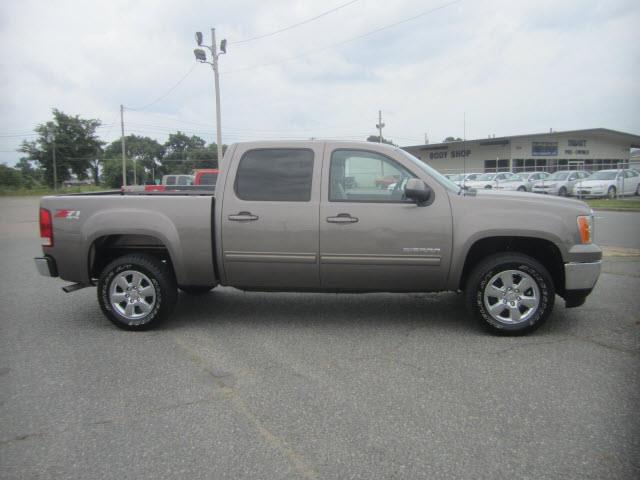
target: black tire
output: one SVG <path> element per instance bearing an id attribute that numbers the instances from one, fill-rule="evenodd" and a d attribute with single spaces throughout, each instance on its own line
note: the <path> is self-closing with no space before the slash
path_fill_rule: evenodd
<path id="1" fill-rule="evenodd" d="M 560 188 L 558 192 L 558 195 L 562 197 L 566 197 L 568 195 L 568 191 L 567 190 L 564 186 Z"/>
<path id="2" fill-rule="evenodd" d="M 552 278 L 544 266 L 534 259 L 526 255 L 518 253 L 500 253 L 489 256 L 479 263 L 470 274 L 466 283 L 465 294 L 467 307 L 474 316 L 492 333 L 502 335 L 522 335 L 532 332 L 544 323 L 553 309 L 555 297 L 555 291 Z M 519 295 L 515 298 L 501 299 L 504 304 L 501 311 L 497 311 L 496 316 L 500 317 L 500 314 L 517 308 L 524 319 L 518 323 L 497 320 L 489 311 L 484 297 L 485 289 L 491 289 L 490 281 L 502 272 L 515 271 L 520 272 L 528 277 L 520 277 L 519 284 L 525 278 L 532 280 L 537 288 L 536 293 L 533 286 L 526 290 L 529 296 L 538 298 L 538 304 L 535 309 L 531 308 L 531 313 L 526 305 L 520 303 L 521 295 L 525 298 L 525 291 L 518 293 L 511 293 L 507 295 Z M 489 306 L 502 306 L 501 301 L 497 296 L 495 302 Z M 515 307 L 509 307 L 509 300 L 514 300 Z M 510 277 L 517 280 L 517 274 Z"/>
<path id="3" fill-rule="evenodd" d="M 610 186 L 607 192 L 607 198 L 610 199 L 615 199 L 616 197 L 616 193 L 617 191 L 615 186 Z"/>
<path id="4" fill-rule="evenodd" d="M 517 191 L 522 192 L 526 192 L 526 190 L 527 190 L 525 186 L 522 186 L 518 187 Z"/>
<path id="5" fill-rule="evenodd" d="M 200 295 L 208 293 L 212 288 L 215 288 L 212 286 L 180 286 L 179 289 L 184 292 L 188 294 L 195 295 Z"/>
<path id="6" fill-rule="evenodd" d="M 636 189 L 635 194 L 636 196 L 640 196 L 640 185 L 639 183 Z"/>
<path id="7" fill-rule="evenodd" d="M 152 328 L 168 317 L 174 308 L 177 300 L 177 288 L 175 278 L 171 267 L 153 256 L 144 254 L 129 254 L 116 259 L 106 266 L 99 277 L 97 290 L 100 307 L 107 318 L 118 327 L 122 329 L 135 331 L 146 330 Z M 150 310 L 146 313 L 138 306 L 137 299 Z M 133 287 L 135 280 L 132 275 L 137 274 L 143 278 Z M 126 297 L 118 304 L 111 302 L 116 300 L 115 295 Z M 143 295 L 150 285 L 154 292 L 148 296 Z M 123 311 L 127 308 L 132 308 L 130 318 Z M 128 283 L 126 290 L 118 281 Z M 132 307 L 129 302 L 134 303 L 132 296 L 136 295 L 136 302 Z M 129 292 L 132 288 L 135 292 Z"/>

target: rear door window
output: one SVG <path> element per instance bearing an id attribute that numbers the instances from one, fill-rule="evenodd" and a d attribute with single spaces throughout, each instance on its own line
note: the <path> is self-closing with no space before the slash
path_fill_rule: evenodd
<path id="1" fill-rule="evenodd" d="M 242 200 L 251 201 L 269 201 L 306 202 L 310 201 L 312 184 L 314 155 L 312 150 L 306 149 L 258 149 L 247 151 L 241 158 L 236 175 L 235 190 L 237 197 Z"/>

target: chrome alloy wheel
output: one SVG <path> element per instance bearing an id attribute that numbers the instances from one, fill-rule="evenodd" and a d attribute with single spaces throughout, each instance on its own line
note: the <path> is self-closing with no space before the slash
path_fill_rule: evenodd
<path id="1" fill-rule="evenodd" d="M 112 308 L 125 318 L 132 321 L 142 319 L 152 311 L 156 302 L 156 289 L 148 277 L 144 274 L 135 270 L 128 270 L 120 273 L 115 276 L 112 281 L 109 290 L 109 300 Z"/>
<path id="2" fill-rule="evenodd" d="M 517 324 L 528 321 L 536 312 L 540 303 L 540 293 L 538 285 L 530 275 L 518 270 L 506 270 L 494 275 L 485 286 L 483 295 L 485 307 L 493 319 L 503 324 Z"/>

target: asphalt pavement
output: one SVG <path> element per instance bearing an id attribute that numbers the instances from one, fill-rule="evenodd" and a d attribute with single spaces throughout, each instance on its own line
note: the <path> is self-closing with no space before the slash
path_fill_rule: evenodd
<path id="1" fill-rule="evenodd" d="M 196 299 L 182 294 L 174 316 L 159 330 L 134 334 L 116 329 L 100 313 L 93 287 L 65 295 L 60 288 L 65 282 L 38 276 L 31 258 L 40 253 L 36 219 L 37 199 L 0 197 L 0 478 L 157 479 L 387 479 L 640 478 L 640 454 L 640 256 L 608 257 L 598 285 L 583 307 L 566 310 L 560 298 L 548 323 L 532 335 L 520 338 L 490 337 L 465 312 L 460 294 L 376 294 L 354 295 L 273 293 L 246 293 L 223 287 Z M 624 214 L 622 224 L 639 223 L 640 214 Z"/>

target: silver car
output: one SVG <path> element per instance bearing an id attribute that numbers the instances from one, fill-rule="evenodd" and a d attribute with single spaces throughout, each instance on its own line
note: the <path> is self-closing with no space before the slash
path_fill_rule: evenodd
<path id="1" fill-rule="evenodd" d="M 589 173 L 585 171 L 580 171 L 562 170 L 552 174 L 545 179 L 534 184 L 531 191 L 537 193 L 556 195 L 566 197 L 574 194 L 574 188 L 581 180 L 586 179 L 589 175 Z"/>
<path id="2" fill-rule="evenodd" d="M 518 174 L 526 181 L 526 187 L 527 191 L 531 192 L 534 184 L 546 179 L 550 174 L 546 172 L 522 172 Z"/>

